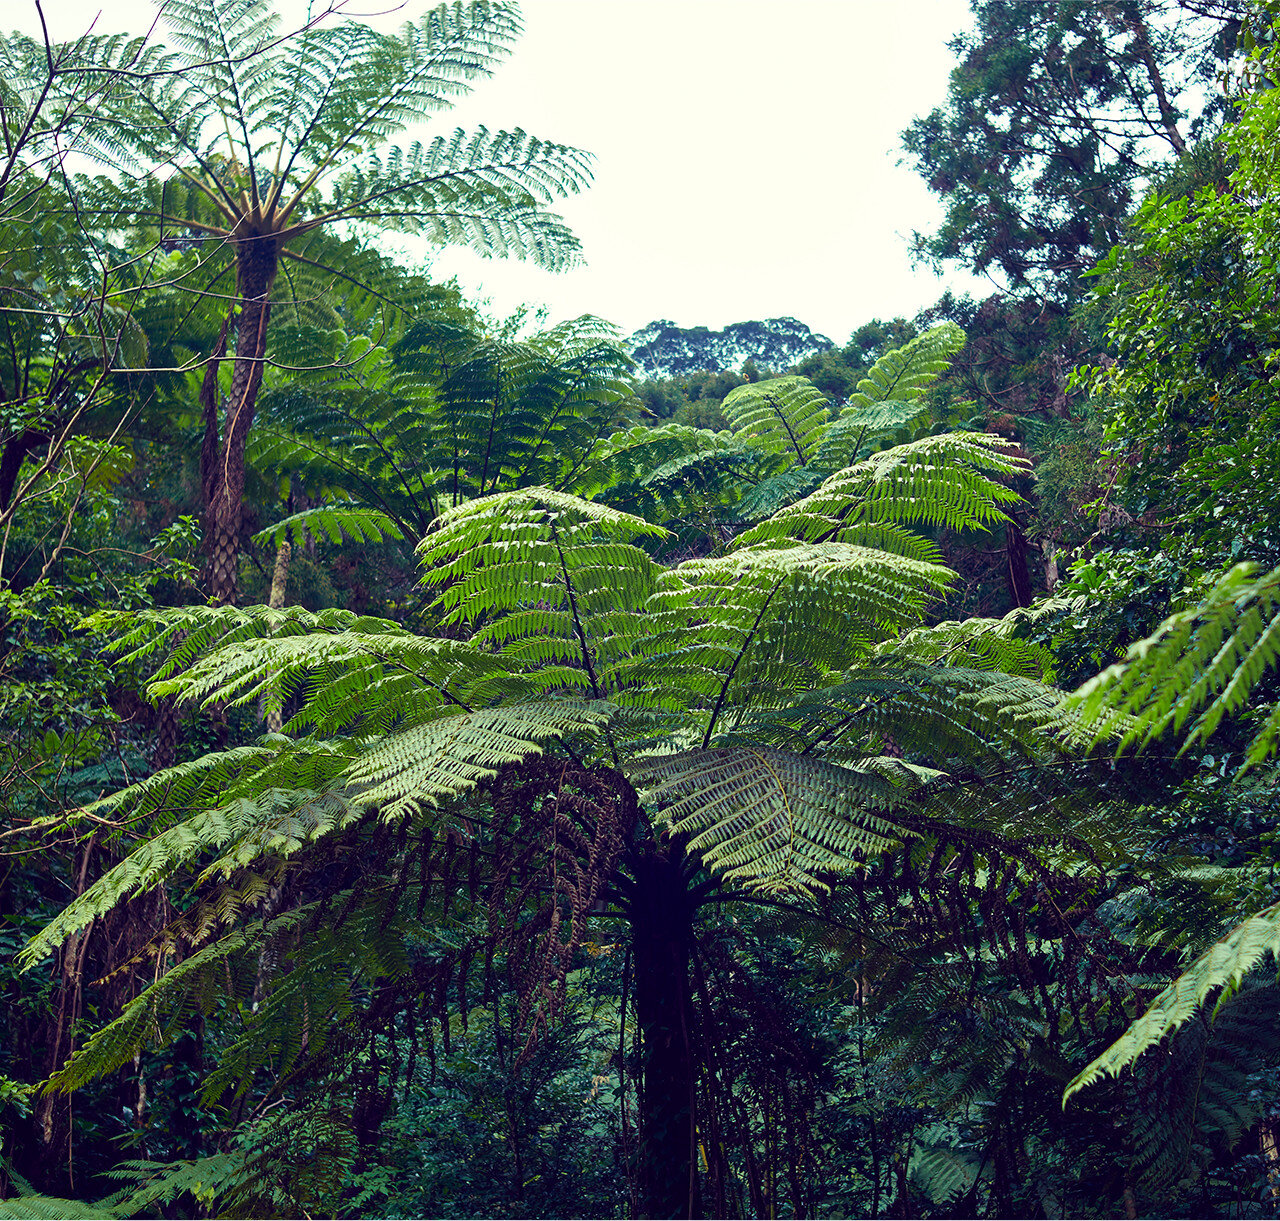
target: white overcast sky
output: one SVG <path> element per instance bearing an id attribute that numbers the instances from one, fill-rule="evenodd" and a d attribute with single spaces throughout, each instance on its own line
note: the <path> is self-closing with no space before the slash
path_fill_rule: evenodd
<path id="1" fill-rule="evenodd" d="M 922 182 L 900 159 L 899 133 L 912 119 L 942 102 L 953 60 L 946 41 L 970 21 L 964 0 L 522 0 L 526 34 L 498 73 L 429 127 L 521 127 L 539 137 L 580 146 L 596 154 L 594 186 L 559 209 L 583 243 L 586 266 L 557 276 L 517 262 L 480 259 L 464 251 L 445 251 L 433 260 L 437 277 L 453 276 L 502 315 L 523 302 L 548 305 L 552 321 L 594 312 L 630 332 L 655 319 L 719 328 L 736 321 L 790 314 L 841 344 L 865 320 L 912 313 L 936 300 L 945 286 L 985 294 L 993 286 L 956 273 L 941 280 L 909 259 L 910 232 L 933 227 L 942 212 Z M 72 37 L 96 18 L 97 32 L 144 30 L 156 12 L 149 0 L 43 0 L 54 37 Z M 36 31 L 34 0 L 7 0 L 0 22 Z M 392 27 L 431 6 L 417 0 L 375 23 Z M 348 0 L 348 14 L 391 8 L 374 0 Z"/>

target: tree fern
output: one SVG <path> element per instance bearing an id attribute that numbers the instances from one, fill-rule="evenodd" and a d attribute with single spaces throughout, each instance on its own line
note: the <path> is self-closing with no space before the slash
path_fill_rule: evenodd
<path id="1" fill-rule="evenodd" d="M 1248 985 L 1220 1010 L 1213 1021 L 1188 1023 L 1169 1039 L 1164 1056 L 1137 1065 L 1128 1093 L 1133 1099 L 1135 1168 L 1148 1190 L 1164 1190 L 1203 1171 L 1213 1160 L 1226 1155 L 1248 1129 L 1265 1116 L 1266 1106 L 1250 1076 L 1274 1065 L 1280 1048 L 1280 991 L 1274 983 Z"/>
<path id="2" fill-rule="evenodd" d="M 81 184 L 76 214 L 96 216 L 110 229 L 139 229 L 153 240 L 199 242 L 201 249 L 182 276 L 186 290 L 232 296 L 235 341 L 232 380 L 220 411 L 216 394 L 204 409 L 209 452 L 202 481 L 209 524 L 209 581 L 215 601 L 234 601 L 237 591 L 245 456 L 269 347 L 271 306 L 295 286 L 295 323 L 312 293 L 292 282 L 286 265 L 334 284 L 376 290 L 329 250 L 316 248 L 316 232 L 342 223 L 364 234 L 377 227 L 420 233 L 437 243 L 461 243 L 488 255 L 513 255 L 559 270 L 577 262 L 579 244 L 549 204 L 588 185 L 590 157 L 579 150 L 514 131 L 440 134 L 402 148 L 387 142 L 444 107 L 502 60 L 521 28 L 515 7 L 503 3 L 445 4 L 393 36 L 353 23 L 313 21 L 293 39 L 278 39 L 279 21 L 267 0 L 178 0 L 161 14 L 179 48 L 163 59 L 164 70 L 135 74 L 104 97 L 92 123 L 123 155 L 110 158 L 115 177 Z M 224 327 L 209 369 L 212 376 L 227 353 Z M 235 286 L 216 290 L 233 270 Z"/>

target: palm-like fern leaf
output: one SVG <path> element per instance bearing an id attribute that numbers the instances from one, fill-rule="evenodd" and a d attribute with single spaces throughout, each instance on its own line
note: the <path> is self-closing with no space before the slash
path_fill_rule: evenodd
<path id="1" fill-rule="evenodd" d="M 794 465 L 806 466 L 821 442 L 829 419 L 826 396 L 805 377 L 791 376 L 737 386 L 723 401 L 722 410 L 735 434 L 748 444 L 770 452 L 786 454 Z"/>
<path id="2" fill-rule="evenodd" d="M 1117 751 L 1134 742 L 1146 745 L 1170 730 L 1179 731 L 1194 717 L 1180 751 L 1211 736 L 1225 716 L 1240 710 L 1255 686 L 1280 655 L 1280 569 L 1258 576 L 1255 564 L 1238 564 L 1226 571 L 1198 605 L 1170 616 L 1152 635 L 1130 647 L 1125 661 L 1110 667 L 1083 685 L 1073 697 L 1086 723 L 1094 726 L 1098 740 L 1118 738 Z M 1273 752 L 1280 737 L 1280 709 L 1273 709 L 1253 737 L 1246 758 L 1246 767 L 1260 763 Z"/>
<path id="3" fill-rule="evenodd" d="M 538 140 L 520 130 L 492 133 L 482 127 L 470 134 L 458 129 L 453 136 L 373 155 L 335 182 L 329 207 L 341 219 L 421 234 L 436 244 L 464 244 L 487 256 L 529 258 L 554 271 L 572 267 L 578 260 L 578 242 L 561 219 L 540 204 L 556 194 L 580 190 L 589 180 L 589 156 L 572 147 Z"/>
<path id="4" fill-rule="evenodd" d="M 631 539 L 664 536 L 666 531 L 639 518 L 544 487 L 490 496 L 448 511 L 419 549 L 429 585 L 439 590 L 435 604 L 445 612 L 447 622 L 480 624 L 473 639 L 477 645 L 499 645 L 504 657 L 523 660 L 526 673 L 545 690 L 578 689 L 599 698 L 611 689 L 610 667 L 627 656 L 642 627 L 640 611 L 653 586 L 657 566 Z"/>
<path id="5" fill-rule="evenodd" d="M 952 433 L 924 438 L 877 454 L 829 477 L 813 493 L 744 533 L 737 542 L 747 545 L 774 540 L 855 540 L 856 531 L 869 525 L 932 526 L 956 530 L 981 528 L 1006 520 L 1001 506 L 1015 503 L 1019 496 L 994 478 L 1021 473 L 1027 462 L 1009 453 L 1009 443 L 998 437 L 973 433 Z"/>
<path id="6" fill-rule="evenodd" d="M 1115 1042 L 1070 1081 L 1064 1094 L 1064 1102 L 1077 1092 L 1107 1076 L 1116 1076 L 1194 1017 L 1211 995 L 1218 993 L 1217 1009 L 1225 1008 L 1250 971 L 1270 955 L 1280 960 L 1280 903 L 1255 913 L 1223 937 L 1155 997 L 1145 1013 Z"/>
<path id="7" fill-rule="evenodd" d="M 495 708 L 447 716 L 387 737 L 362 755 L 347 775 L 357 801 L 366 806 L 376 806 L 383 818 L 391 819 L 437 805 L 442 798 L 464 792 L 495 776 L 502 765 L 519 762 L 541 752 L 543 743 L 553 738 L 596 737 L 612 717 L 612 707 L 605 702 L 561 699 L 509 703 Z"/>
<path id="8" fill-rule="evenodd" d="M 953 323 L 943 323 L 918 336 L 902 347 L 883 354 L 860 382 L 839 416 L 829 427 L 815 456 L 815 462 L 826 470 L 837 469 L 856 461 L 887 436 L 918 421 L 926 410 L 924 394 L 948 366 L 951 358 L 963 347 L 966 337 L 964 331 Z"/>
<path id="9" fill-rule="evenodd" d="M 883 812 L 904 794 L 880 774 L 841 767 L 813 758 L 768 748 L 691 751 L 644 760 L 632 769 L 647 801 L 659 803 L 662 816 L 674 832 L 687 836 L 689 850 L 698 852 L 709 867 L 755 891 L 805 893 L 828 889 L 831 878 L 855 868 L 858 862 L 897 844 L 897 830 Z"/>
<path id="10" fill-rule="evenodd" d="M 645 642 L 624 672 L 628 688 L 620 700 L 630 706 L 674 707 L 688 712 L 706 747 L 722 724 L 752 707 L 788 701 L 794 692 L 820 684 L 826 676 L 867 655 L 884 637 L 917 620 L 932 594 L 946 586 L 952 575 L 948 569 L 846 544 L 826 543 L 795 546 L 740 548 L 722 557 L 693 559 L 661 573 L 650 601 Z"/>
<path id="11" fill-rule="evenodd" d="M 253 535 L 253 541 L 260 545 L 269 541 L 278 546 L 288 536 L 295 545 L 302 545 L 309 539 L 325 539 L 336 544 L 349 540 L 355 542 L 379 542 L 386 538 L 401 540 L 404 536 L 397 524 L 386 514 L 378 510 L 354 505 L 329 505 L 301 511 Z"/>

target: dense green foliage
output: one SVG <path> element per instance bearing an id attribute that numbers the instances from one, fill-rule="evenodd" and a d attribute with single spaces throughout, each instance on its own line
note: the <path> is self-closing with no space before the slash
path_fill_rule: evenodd
<path id="1" fill-rule="evenodd" d="M 210 0 L 165 9 L 181 50 L 103 36 L 52 48 L 12 34 L 0 42 L 0 700 L 0 1216 L 1274 1216 L 1280 1179 L 1280 810 L 1273 759 L 1280 740 L 1276 250 L 1280 247 L 1276 14 L 1264 6 L 977 3 L 947 106 L 915 124 L 906 145 L 948 207 L 928 253 L 1004 270 L 1010 293 L 865 326 L 795 369 L 708 372 L 638 385 L 614 328 L 591 316 L 548 329 L 491 318 L 378 251 L 368 226 L 402 227 L 558 263 L 577 243 L 545 206 L 586 181 L 586 155 L 516 133 L 449 136 L 399 152 L 387 141 L 488 72 L 519 33 L 509 4 L 446 5 L 396 37 L 326 21 L 285 38 L 266 3 Z M 50 172 L 70 144 L 119 168 L 92 180 Z M 1240 37 L 1223 92 L 1196 92 Z"/>

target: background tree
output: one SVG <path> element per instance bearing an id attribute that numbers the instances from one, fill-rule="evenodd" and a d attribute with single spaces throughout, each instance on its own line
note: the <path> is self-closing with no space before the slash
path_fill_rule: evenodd
<path id="1" fill-rule="evenodd" d="M 953 72 L 948 104 L 915 121 L 904 135 L 904 147 L 934 191 L 946 201 L 947 217 L 937 235 L 917 238 L 919 252 L 934 261 L 960 259 L 977 274 L 997 269 L 1015 295 L 1031 288 L 1049 300 L 1070 301 L 1079 296 L 1079 278 L 1118 241 L 1139 189 L 1155 165 L 1184 151 L 1226 113 L 1219 92 L 1212 88 L 1219 67 L 1232 53 L 1244 6 L 1231 0 L 1207 5 L 1128 0 L 1120 4 L 974 3 L 975 31 L 958 35 L 951 45 L 961 62 Z"/>

